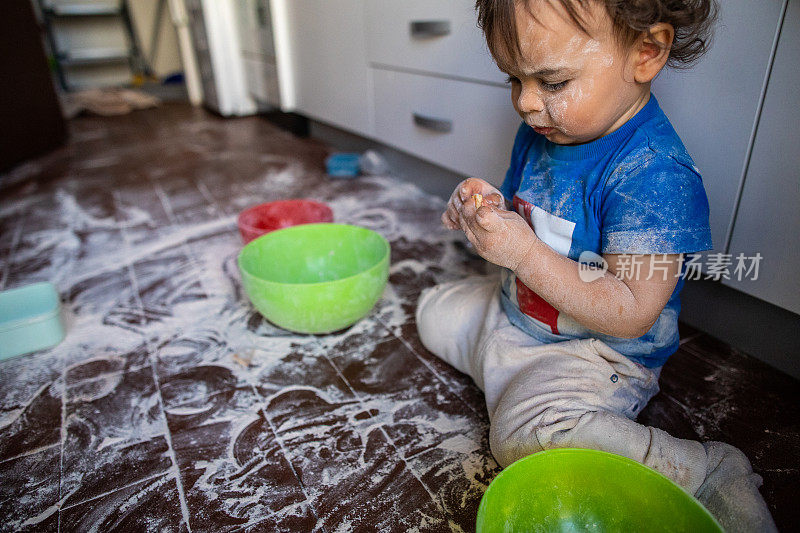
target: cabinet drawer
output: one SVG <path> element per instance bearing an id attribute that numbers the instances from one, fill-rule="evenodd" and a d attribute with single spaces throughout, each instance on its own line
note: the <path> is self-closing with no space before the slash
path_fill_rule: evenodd
<path id="1" fill-rule="evenodd" d="M 372 64 L 418 70 L 445 75 L 500 83 L 504 83 L 505 77 L 498 69 L 491 58 L 482 33 L 477 26 L 477 17 L 472 0 L 407 0 L 400 2 L 396 0 L 371 0 L 366 3 L 367 21 L 367 57 Z"/>
<path id="2" fill-rule="evenodd" d="M 505 176 L 516 131 L 521 121 L 511 105 L 509 89 L 486 85 L 381 69 L 372 69 L 375 94 L 375 133 L 379 140 L 427 160 L 466 175 L 484 178 L 498 186 Z"/>

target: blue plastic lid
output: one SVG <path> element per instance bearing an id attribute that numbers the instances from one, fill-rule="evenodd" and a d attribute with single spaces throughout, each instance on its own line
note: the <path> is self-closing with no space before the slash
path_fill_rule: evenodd
<path id="1" fill-rule="evenodd" d="M 327 173 L 332 176 L 357 176 L 360 171 L 360 154 L 356 153 L 334 153 L 325 160 L 326 168 Z"/>
<path id="2" fill-rule="evenodd" d="M 60 303 L 59 297 L 54 285 L 48 282 L 41 282 L 9 290 L 0 292 L 0 331 L 7 331 L 40 320 L 50 318 L 59 311 Z"/>

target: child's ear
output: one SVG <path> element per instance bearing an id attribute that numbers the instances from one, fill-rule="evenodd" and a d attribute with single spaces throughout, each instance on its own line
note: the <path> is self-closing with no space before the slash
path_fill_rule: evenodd
<path id="1" fill-rule="evenodd" d="M 649 33 L 643 33 L 637 42 L 634 54 L 634 80 L 639 83 L 647 83 L 653 80 L 667 62 L 669 56 L 675 33 L 672 25 L 665 23 L 658 23 L 650 27 Z"/>

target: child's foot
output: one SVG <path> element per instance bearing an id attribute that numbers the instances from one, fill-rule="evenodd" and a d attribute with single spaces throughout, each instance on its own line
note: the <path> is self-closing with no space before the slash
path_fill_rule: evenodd
<path id="1" fill-rule="evenodd" d="M 717 519 L 727 532 L 777 532 L 773 519 L 758 489 L 762 483 L 762 478 L 753 472 L 750 462 L 742 452 L 733 446 L 720 442 L 707 442 L 703 444 L 707 454 L 708 462 L 705 480 L 695 495 L 698 499 Z"/>

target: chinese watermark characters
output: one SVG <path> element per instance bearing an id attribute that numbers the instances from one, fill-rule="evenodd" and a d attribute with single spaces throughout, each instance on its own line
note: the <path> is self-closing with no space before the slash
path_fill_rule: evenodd
<path id="1" fill-rule="evenodd" d="M 617 254 L 612 274 L 620 280 L 648 280 L 659 279 L 665 281 L 670 278 L 682 278 L 688 280 L 748 280 L 757 281 L 763 256 L 759 253 L 749 256 L 742 253 L 736 254 L 710 253 L 705 256 L 694 254 L 680 254 L 676 260 L 667 254 Z M 587 250 L 579 256 L 579 277 L 586 282 L 591 282 L 604 276 L 611 269 L 603 257 Z"/>

